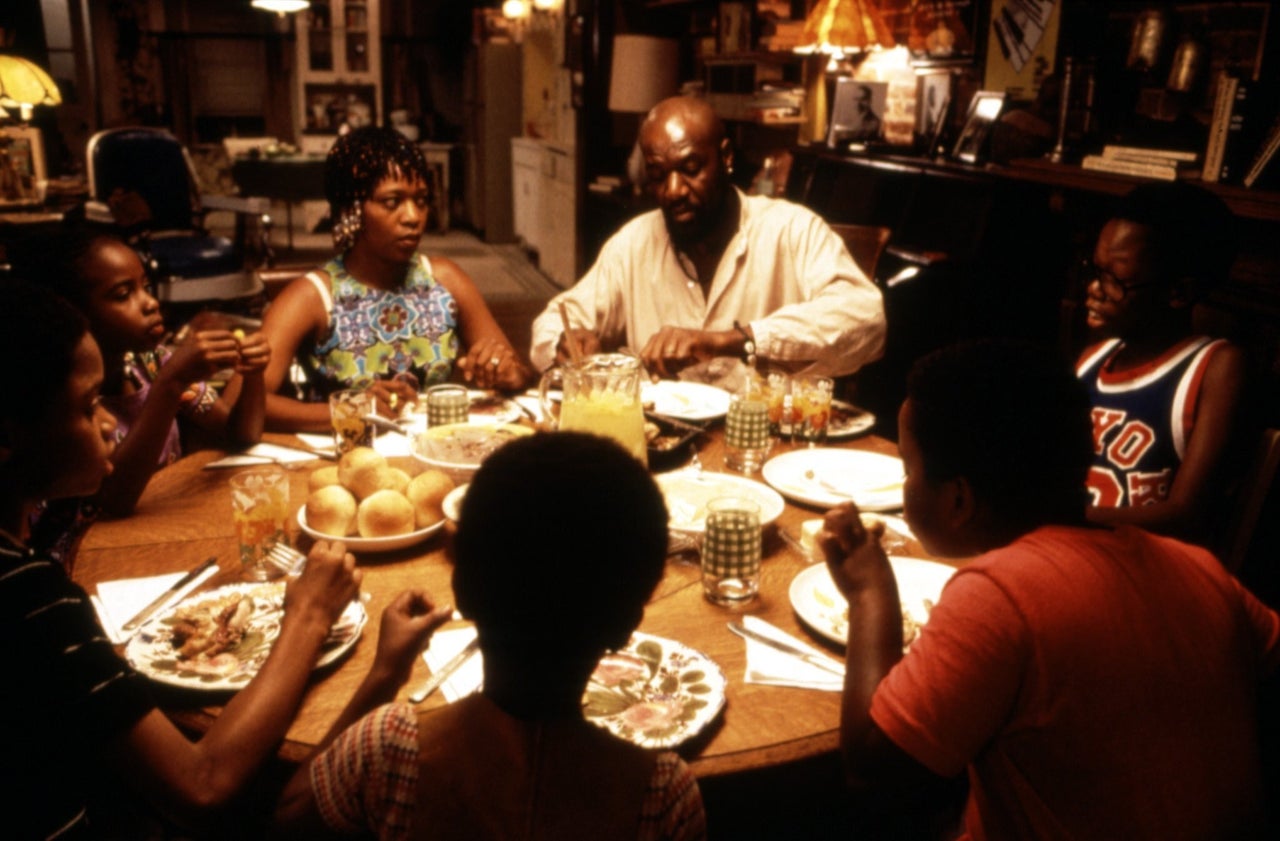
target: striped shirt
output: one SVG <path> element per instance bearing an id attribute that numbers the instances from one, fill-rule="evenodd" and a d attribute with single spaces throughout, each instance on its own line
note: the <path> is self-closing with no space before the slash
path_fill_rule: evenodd
<path id="1" fill-rule="evenodd" d="M 0 545 L 0 639 L 5 643 L 5 677 L 0 682 L 0 798 L 0 834 L 12 838 L 66 838 L 87 834 L 86 795 L 93 787 L 98 755 L 104 742 L 123 733 L 154 708 L 149 685 L 118 656 L 102 630 L 85 592 L 69 579 L 61 566 L 34 552 Z"/>
<path id="2" fill-rule="evenodd" d="M 370 830 L 381 840 L 410 839 L 416 787 L 418 783 L 418 718 L 412 706 L 398 703 L 380 707 L 351 726 L 312 762 L 309 780 L 319 813 L 333 831 L 356 835 Z M 640 841 L 705 839 L 705 817 L 700 791 L 687 765 L 673 752 L 660 753 L 641 809 L 636 838 Z"/>

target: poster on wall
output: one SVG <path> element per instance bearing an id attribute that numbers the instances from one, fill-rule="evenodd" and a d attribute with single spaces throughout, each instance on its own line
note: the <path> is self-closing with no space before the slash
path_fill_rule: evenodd
<path id="1" fill-rule="evenodd" d="M 880 14 L 892 32 L 896 43 L 905 44 L 910 52 L 912 63 L 917 66 L 955 66 L 973 63 L 980 49 L 982 28 L 981 11 L 986 0 L 885 0 L 879 4 Z"/>
<path id="2" fill-rule="evenodd" d="M 990 47 L 987 51 L 984 88 L 1005 91 L 1011 100 L 1030 100 L 1035 98 L 1044 79 L 1053 74 L 1060 16 L 1060 4 L 1054 0 L 993 0 L 988 35 Z"/>

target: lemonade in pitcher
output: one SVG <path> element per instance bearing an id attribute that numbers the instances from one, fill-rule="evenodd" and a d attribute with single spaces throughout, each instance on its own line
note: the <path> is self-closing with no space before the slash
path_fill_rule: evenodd
<path id="1" fill-rule="evenodd" d="M 642 463 L 647 464 L 647 447 L 644 431 L 644 419 L 638 395 L 609 390 L 580 393 L 565 399 L 561 409 L 559 428 L 563 430 L 587 432 L 611 438 L 617 441 Z"/>

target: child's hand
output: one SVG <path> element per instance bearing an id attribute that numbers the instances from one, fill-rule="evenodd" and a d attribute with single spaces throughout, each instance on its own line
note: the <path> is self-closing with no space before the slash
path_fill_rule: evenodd
<path id="1" fill-rule="evenodd" d="M 416 658 L 426 646 L 433 632 L 451 618 L 452 606 L 437 606 L 427 591 L 414 589 L 401 592 L 384 611 L 381 620 L 374 667 L 393 679 L 397 687 L 407 680 Z"/>
<path id="2" fill-rule="evenodd" d="M 343 542 L 319 540 L 311 549 L 301 575 L 287 585 L 285 599 L 285 618 L 289 620 L 291 612 L 297 621 L 315 621 L 327 629 L 340 617 L 347 606 L 357 596 L 363 573 L 356 568 L 354 556 L 347 552 Z"/>
<path id="3" fill-rule="evenodd" d="M 892 569 L 880 543 L 885 524 L 877 519 L 861 517 L 855 504 L 848 502 L 830 510 L 824 518 L 824 527 L 818 534 L 816 540 L 824 555 L 837 588 L 845 595 L 881 584 L 886 573 L 892 581 Z"/>
<path id="4" fill-rule="evenodd" d="M 173 354 L 161 370 L 160 375 L 181 383 L 184 387 L 200 381 L 210 379 L 216 372 L 237 366 L 240 358 L 240 348 L 230 330 L 210 330 L 190 333 L 183 342 L 175 346 Z"/>
<path id="5" fill-rule="evenodd" d="M 265 334 L 258 332 L 251 333 L 246 335 L 242 330 L 237 329 L 232 331 L 233 338 L 237 341 L 239 353 L 236 369 L 237 373 L 242 374 L 260 373 L 265 370 L 271 359 L 271 347 Z"/>

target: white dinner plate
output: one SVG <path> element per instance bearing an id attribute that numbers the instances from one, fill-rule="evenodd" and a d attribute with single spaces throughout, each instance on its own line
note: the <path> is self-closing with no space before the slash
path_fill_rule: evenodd
<path id="1" fill-rule="evenodd" d="M 456 523 L 460 520 L 461 505 L 464 497 L 469 487 L 469 483 L 456 487 L 446 495 L 442 502 L 442 509 L 446 518 Z"/>
<path id="2" fill-rule="evenodd" d="M 158 682 L 185 688 L 204 690 L 239 690 L 252 679 L 265 661 L 280 631 L 285 589 L 284 581 L 231 584 L 195 595 L 169 608 L 147 622 L 129 642 L 124 651 L 127 660 L 137 671 Z M 252 598 L 253 608 L 243 637 L 237 645 L 212 657 L 200 655 L 184 660 L 180 659 L 172 643 L 173 629 L 179 612 L 193 610 L 207 604 L 231 603 L 236 596 Z M 354 646 L 367 622 L 367 611 L 358 599 L 349 604 L 333 627 L 321 650 L 316 669 L 332 663 Z"/>
<path id="3" fill-rule="evenodd" d="M 865 451 L 830 448 L 809 448 L 790 451 L 770 459 L 762 467 L 762 476 L 768 484 L 790 499 L 815 506 L 829 508 L 852 499 L 860 509 L 868 511 L 884 511 L 900 509 L 903 503 L 903 485 L 904 472 L 901 458 Z"/>
<path id="4" fill-rule="evenodd" d="M 837 440 L 849 438 L 868 432 L 874 425 L 877 419 L 874 414 L 844 401 L 833 400 L 827 431 L 827 438 Z"/>
<path id="5" fill-rule="evenodd" d="M 655 383 L 642 383 L 641 392 L 642 402 L 656 414 L 691 421 L 707 421 L 722 417 L 727 413 L 730 402 L 730 393 L 720 388 L 699 382 L 672 380 L 662 380 Z"/>
<path id="6" fill-rule="evenodd" d="M 825 564 L 815 564 L 806 568 L 794 577 L 789 589 L 790 602 L 799 617 L 811 628 L 826 639 L 841 645 L 847 643 L 849 610 L 846 600 L 836 587 Z M 908 647 L 916 635 L 907 631 L 925 624 L 946 583 L 956 570 L 952 567 L 932 561 L 893 556 L 889 559 L 893 568 L 904 615 L 904 643 Z"/>
<path id="7" fill-rule="evenodd" d="M 430 526 L 404 534 L 385 537 L 370 538 L 355 536 L 333 536 L 318 531 L 307 525 L 305 505 L 298 509 L 297 520 L 300 527 L 306 534 L 315 539 L 343 541 L 349 551 L 356 552 L 388 552 L 408 547 L 423 541 L 443 527 L 444 519 Z"/>
<path id="8" fill-rule="evenodd" d="M 595 669 L 584 692 L 582 709 L 585 719 L 641 747 L 665 749 L 676 746 L 694 736 L 716 717 L 725 704 L 726 677 L 718 665 L 705 654 L 673 640 L 635 631 L 624 649 L 604 655 Z"/>
<path id="9" fill-rule="evenodd" d="M 727 496 L 744 496 L 755 501 L 760 507 L 761 526 L 775 521 L 785 509 L 785 501 L 777 492 L 762 483 L 741 476 L 690 469 L 658 474 L 653 476 L 663 493 L 669 513 L 669 530 L 683 534 L 702 534 L 705 530 L 706 505 L 711 499 Z"/>

